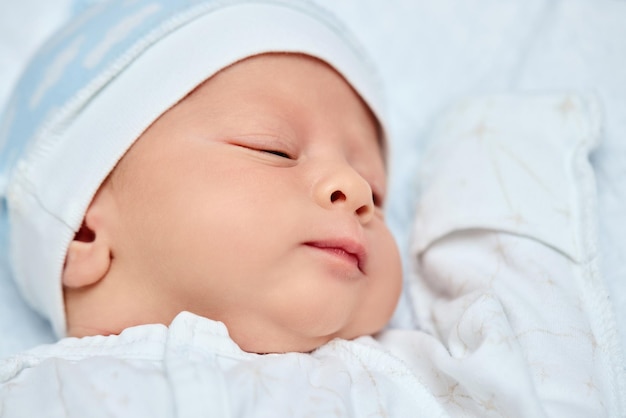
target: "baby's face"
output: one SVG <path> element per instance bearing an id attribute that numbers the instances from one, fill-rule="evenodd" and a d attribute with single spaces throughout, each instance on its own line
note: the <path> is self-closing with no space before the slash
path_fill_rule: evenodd
<path id="1" fill-rule="evenodd" d="M 386 172 L 375 120 L 355 92 L 333 69 L 315 59 L 293 55 L 263 55 L 242 61 L 216 75 L 156 121 L 132 147 L 112 174 L 111 183 L 120 217 L 113 239 L 114 268 L 136 281 L 143 294 L 136 300 L 169 320 L 182 309 L 226 323 L 232 338 L 247 352 L 309 351 L 336 337 L 348 339 L 378 331 L 387 323 L 396 305 L 401 286 L 401 269 L 396 245 L 384 220 L 381 207 L 385 194 Z"/>

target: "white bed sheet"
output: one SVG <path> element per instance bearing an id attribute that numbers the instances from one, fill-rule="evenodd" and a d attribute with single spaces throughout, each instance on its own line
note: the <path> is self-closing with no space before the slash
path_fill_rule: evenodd
<path id="1" fill-rule="evenodd" d="M 405 268 L 410 268 L 408 249 L 413 211 L 419 192 L 415 175 L 424 140 L 428 137 L 434 119 L 450 104 L 463 97 L 493 93 L 508 93 L 573 91 L 596 95 L 604 108 L 604 138 L 592 160 L 596 169 L 599 195 L 601 268 L 615 306 L 623 343 L 626 347 L 626 269 L 622 260 L 626 258 L 626 137 L 626 74 L 626 2 L 617 0 L 441 0 L 434 2 L 427 0 L 341 0 L 315 0 L 336 13 L 353 29 L 379 66 L 388 92 L 393 147 L 392 154 L 391 199 L 388 204 L 389 221 L 405 255 Z M 35 47 L 58 25 L 72 13 L 94 1 L 84 0 L 23 0 L 19 2 L 0 0 L 0 103 L 4 103 L 20 69 Z M 25 306 L 8 280 L 6 272 L 0 272 L 0 357 L 52 339 L 49 327 Z M 392 323 L 399 328 L 419 325 L 409 313 L 411 300 L 405 295 Z"/>

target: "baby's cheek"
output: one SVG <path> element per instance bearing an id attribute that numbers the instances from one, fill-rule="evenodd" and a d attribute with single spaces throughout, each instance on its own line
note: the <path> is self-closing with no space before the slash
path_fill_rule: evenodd
<path id="1" fill-rule="evenodd" d="M 296 329 L 305 334 L 316 337 L 333 334 L 346 325 L 349 321 L 358 305 L 358 300 L 349 285 L 338 283 L 330 283 L 313 275 L 309 280 L 303 280 L 304 284 L 308 281 L 308 285 L 300 286 L 296 289 L 291 289 L 290 298 L 283 298 L 284 305 L 277 320 L 284 321 L 284 325 L 288 328 Z"/>
<path id="2" fill-rule="evenodd" d="M 373 262 L 372 269 L 372 274 L 370 278 L 372 282 L 372 289 L 369 296 L 371 300 L 370 312 L 373 313 L 372 323 L 376 323 L 379 328 L 383 327 L 389 320 L 393 314 L 399 299 L 402 289 L 402 266 L 399 251 L 395 241 L 392 235 L 386 227 L 384 232 L 378 239 L 378 245 L 376 249 L 376 256 Z"/>

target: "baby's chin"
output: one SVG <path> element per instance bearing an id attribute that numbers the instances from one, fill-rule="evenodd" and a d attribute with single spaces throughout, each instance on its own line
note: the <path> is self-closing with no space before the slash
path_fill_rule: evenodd
<path id="1" fill-rule="evenodd" d="M 348 328 L 332 333 L 318 336 L 314 335 L 308 335 L 304 330 L 301 332 L 285 332 L 279 335 L 264 335 L 254 338 L 249 337 L 254 333 L 248 332 L 239 332 L 236 327 L 232 329 L 227 325 L 230 336 L 243 351 L 260 354 L 275 354 L 291 352 L 309 353 L 317 349 L 335 339 L 352 340 L 359 337 L 369 335 L 373 335 L 380 331 L 385 325 L 368 327 L 361 329 L 352 329 Z"/>
<path id="2" fill-rule="evenodd" d="M 234 340 L 243 351 L 251 353 L 264 354 L 279 354 L 291 352 L 309 353 L 322 346 L 335 338 L 333 337 L 329 338 L 323 338 L 312 340 L 306 340 L 288 339 L 276 341 L 265 341 L 261 340 L 255 341 L 250 341 L 238 342 L 235 338 Z"/>

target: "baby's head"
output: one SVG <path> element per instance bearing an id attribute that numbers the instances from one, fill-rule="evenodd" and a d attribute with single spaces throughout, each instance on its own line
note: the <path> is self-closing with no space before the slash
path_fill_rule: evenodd
<path id="1" fill-rule="evenodd" d="M 376 86 L 368 69 L 337 27 L 331 27 L 307 7 L 258 2 L 238 2 L 216 9 L 207 1 L 203 7 L 172 12 L 142 38 L 153 42 L 134 56 L 127 64 L 107 67 L 108 79 L 96 87 L 84 87 L 67 100 L 57 117 L 47 120 L 15 166 L 8 183 L 12 259 L 15 275 L 27 299 L 51 321 L 59 335 L 113 335 L 130 326 L 152 323 L 168 324 L 181 310 L 224 322 L 232 338 L 247 352 L 309 351 L 336 337 L 349 339 L 379 331 L 391 317 L 400 292 L 401 276 L 398 252 L 382 214 L 386 182 L 385 143 Z M 159 7 L 179 2 L 150 2 L 136 7 L 134 18 L 159 15 Z M 196 14 L 193 20 L 182 24 L 180 18 Z M 162 29 L 177 21 L 177 30 Z"/>
<path id="2" fill-rule="evenodd" d="M 399 293 L 398 257 L 391 234 L 385 224 L 381 207 L 385 193 L 385 164 L 376 122 L 357 94 L 330 66 L 307 56 L 271 54 L 249 58 L 221 71 L 168 111 L 142 134 L 108 177 L 87 210 L 83 230 L 69 246 L 63 277 L 70 335 L 114 334 L 129 326 L 147 323 L 168 323 L 183 309 L 225 323 L 233 339 L 246 351 L 308 351 L 335 337 L 352 338 L 380 330 L 391 316 Z"/>

